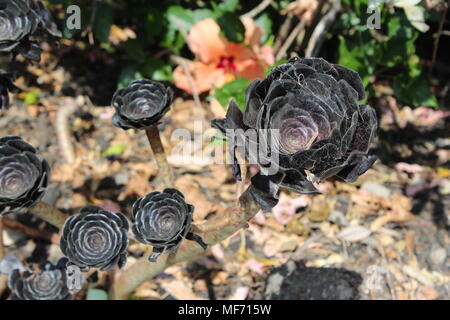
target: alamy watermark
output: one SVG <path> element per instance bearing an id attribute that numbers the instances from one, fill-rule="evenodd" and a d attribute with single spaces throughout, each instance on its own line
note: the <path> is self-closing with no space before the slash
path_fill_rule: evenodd
<path id="1" fill-rule="evenodd" d="M 81 8 L 77 5 L 71 5 L 67 7 L 66 12 L 66 28 L 69 30 L 81 30 Z"/>
<path id="2" fill-rule="evenodd" d="M 71 291 L 78 291 L 82 288 L 84 280 L 84 276 L 79 267 L 78 267 L 74 265 L 71 265 L 67 266 L 66 272 L 67 284 L 66 282 L 67 288 Z"/>

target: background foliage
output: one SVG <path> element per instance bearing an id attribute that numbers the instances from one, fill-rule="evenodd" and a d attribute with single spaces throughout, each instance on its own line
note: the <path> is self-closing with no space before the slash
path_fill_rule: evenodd
<path id="1" fill-rule="evenodd" d="M 173 64 L 170 59 L 171 54 L 191 58 L 192 54 L 186 44 L 186 34 L 196 23 L 206 18 L 213 18 L 221 27 L 222 35 L 232 42 L 243 42 L 245 29 L 238 17 L 258 5 L 261 1 L 240 1 L 236 0 L 208 1 L 171 0 L 167 1 L 121 0 L 88 1 L 84 0 L 48 0 L 63 11 L 69 6 L 75 4 L 81 6 L 82 16 L 82 30 L 69 30 L 64 27 L 64 37 L 88 42 L 87 33 L 91 32 L 95 40 L 92 44 L 114 54 L 120 62 L 121 70 L 117 87 L 122 87 L 134 79 L 145 77 L 160 81 L 172 81 Z M 413 107 L 422 106 L 438 107 L 438 101 L 430 88 L 430 84 L 424 73 L 417 48 L 420 38 L 432 39 L 431 33 L 422 33 L 413 26 L 402 9 L 381 3 L 379 7 L 381 12 L 381 30 L 371 30 L 365 25 L 370 14 L 367 9 L 368 0 L 343 0 L 338 18 L 329 30 L 319 55 L 338 63 L 358 71 L 369 91 L 369 100 L 374 94 L 373 82 L 380 80 L 388 80 L 398 100 Z M 264 30 L 263 42 L 272 46 L 286 15 L 280 14 L 292 1 L 276 0 L 254 18 L 256 25 Z M 242 102 L 243 96 L 241 87 L 248 82 L 239 78 L 221 88 L 217 88 L 214 95 L 224 106 L 232 96 Z M 116 30 L 122 31 L 124 27 L 132 29 L 136 36 L 115 44 L 111 42 L 111 34 Z M 436 23 L 440 16 L 426 11 L 425 20 Z M 302 51 L 296 54 L 304 55 Z"/>

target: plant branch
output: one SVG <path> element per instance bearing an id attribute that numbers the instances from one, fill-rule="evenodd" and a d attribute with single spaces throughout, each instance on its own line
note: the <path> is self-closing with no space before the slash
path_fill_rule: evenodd
<path id="1" fill-rule="evenodd" d="M 67 98 L 67 104 L 59 108 L 56 117 L 56 132 L 59 145 L 61 151 L 67 163 L 73 163 L 75 160 L 75 153 L 74 148 L 71 141 L 71 133 L 69 128 L 68 121 L 69 117 L 77 110 L 77 105 L 75 101 Z"/>
<path id="2" fill-rule="evenodd" d="M 448 2 L 445 4 L 445 8 L 443 11 L 441 18 L 439 22 L 438 32 L 435 34 L 435 38 L 433 48 L 432 57 L 432 61 L 430 69 L 430 74 L 432 73 L 436 60 L 437 57 L 437 53 L 439 45 L 440 37 L 443 33 L 443 27 L 446 19 L 447 13 L 448 10 L 450 5 L 450 1 L 446 1 Z"/>
<path id="3" fill-rule="evenodd" d="M 5 252 L 3 238 L 3 217 L 0 216 L 0 261 L 2 260 L 5 255 Z"/>
<path id="4" fill-rule="evenodd" d="M 202 106 L 201 101 L 199 95 L 195 86 L 194 80 L 191 73 L 190 69 L 190 65 L 191 61 L 177 56 L 171 56 L 171 60 L 175 63 L 176 63 L 182 67 L 188 81 L 188 84 L 191 90 L 194 100 L 195 104 L 198 109 L 198 110 L 202 110 Z"/>
<path id="5" fill-rule="evenodd" d="M 248 17 L 253 18 L 266 9 L 271 4 L 273 0 L 263 0 L 260 4 L 248 12 L 240 16 L 243 17 L 241 18 Z"/>
<path id="6" fill-rule="evenodd" d="M 61 229 L 64 223 L 68 216 L 63 213 L 57 209 L 48 204 L 44 202 L 39 202 L 34 205 L 28 209 L 28 213 L 32 214 L 47 222 L 60 229 Z"/>
<path id="7" fill-rule="evenodd" d="M 176 263 L 188 260 L 204 251 L 196 242 L 190 241 L 184 241 L 179 248 L 174 254 L 161 256 L 156 263 L 150 263 L 146 256 L 139 259 L 132 265 L 128 268 L 117 273 L 115 280 L 110 293 L 111 298 L 118 300 L 126 299 L 139 285 L 164 271 L 168 267 Z M 203 225 L 194 226 L 194 232 L 201 237 L 210 247 L 222 241 L 240 229 L 247 226 L 247 222 L 256 215 L 260 208 L 250 197 L 247 189 L 240 198 L 240 206 L 236 207 L 228 208 L 223 212 L 212 217 Z"/>
<path id="8" fill-rule="evenodd" d="M 306 20 L 302 19 L 301 21 L 297 23 L 297 24 L 281 47 L 277 53 L 276 57 L 276 61 L 281 59 L 285 57 L 287 52 L 287 51 L 294 41 L 298 35 L 304 28 L 306 24 Z"/>
<path id="9" fill-rule="evenodd" d="M 173 187 L 174 183 L 174 178 L 172 170 L 168 163 L 167 159 L 161 140 L 159 130 L 157 126 L 156 126 L 145 131 L 153 152 L 156 161 L 160 171 L 160 173 L 166 188 Z"/>
<path id="10" fill-rule="evenodd" d="M 277 53 L 282 45 L 289 32 L 290 27 L 293 19 L 293 15 L 292 14 L 288 14 L 285 19 L 281 26 L 277 35 L 275 44 L 273 48 L 273 51 Z"/>
<path id="11" fill-rule="evenodd" d="M 59 244 L 59 235 L 51 233 L 51 232 L 44 231 L 40 231 L 33 228 L 27 226 L 19 222 L 14 220 L 7 217 L 3 217 L 3 223 L 4 227 L 14 231 L 23 233 L 33 238 L 34 239 L 39 239 L 49 241 L 56 244 Z"/>
<path id="12" fill-rule="evenodd" d="M 5 252 L 3 240 L 3 217 L 0 216 L 0 261 L 4 258 L 5 254 Z M 8 279 L 6 275 L 2 274 L 0 274 L 0 296 L 2 295 L 4 291 L 7 287 L 7 281 Z"/>
<path id="13" fill-rule="evenodd" d="M 319 22 L 314 29 L 312 33 L 305 52 L 305 56 L 307 58 L 316 56 L 322 44 L 325 37 L 326 33 L 331 25 L 335 21 L 337 14 L 341 8 L 341 0 L 334 0 L 330 9 L 322 18 Z"/>

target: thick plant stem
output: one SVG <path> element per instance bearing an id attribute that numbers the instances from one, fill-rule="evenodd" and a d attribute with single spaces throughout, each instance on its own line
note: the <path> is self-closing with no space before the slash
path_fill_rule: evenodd
<path id="1" fill-rule="evenodd" d="M 5 256 L 5 252 L 3 240 L 3 217 L 0 216 L 0 261 L 3 260 L 4 256 Z M 7 276 L 2 274 L 0 274 L 0 296 L 2 295 L 7 286 Z"/>
<path id="2" fill-rule="evenodd" d="M 39 202 L 34 205 L 28 209 L 29 213 L 34 215 L 49 223 L 58 228 L 61 229 L 65 221 L 68 216 L 64 214 L 60 211 L 48 204 L 44 202 Z"/>
<path id="3" fill-rule="evenodd" d="M 5 255 L 5 252 L 3 238 L 3 217 L 0 216 L 0 261 L 2 260 Z"/>
<path id="4" fill-rule="evenodd" d="M 142 257 L 127 269 L 117 273 L 110 295 L 111 299 L 120 300 L 127 299 L 134 290 L 145 281 L 150 279 L 164 271 L 168 267 L 176 263 L 188 260 L 204 251 L 195 241 L 184 241 L 175 254 L 169 255 L 162 255 L 155 264 L 149 262 L 147 256 Z M 194 232 L 201 237 L 210 247 L 222 241 L 240 229 L 247 226 L 247 222 L 256 215 L 260 208 L 250 197 L 247 190 L 240 198 L 240 206 L 226 209 L 225 211 L 211 218 L 203 225 L 195 226 Z"/>
<path id="5" fill-rule="evenodd" d="M 156 161 L 160 171 L 161 176 L 164 182 L 166 188 L 173 187 L 174 183 L 174 178 L 172 170 L 169 164 L 168 164 L 166 156 L 161 140 L 158 127 L 156 126 L 145 131 L 153 152 Z"/>

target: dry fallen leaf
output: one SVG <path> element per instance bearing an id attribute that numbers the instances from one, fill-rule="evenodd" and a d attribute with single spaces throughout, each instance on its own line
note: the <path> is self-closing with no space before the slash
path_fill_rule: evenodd
<path id="1" fill-rule="evenodd" d="M 200 189 L 199 184 L 191 177 L 194 175 L 183 175 L 175 181 L 175 187 L 181 191 L 185 196 L 187 202 L 195 206 L 194 217 L 194 221 L 201 221 L 205 219 L 207 215 L 217 210 L 220 207 L 209 201 L 204 192 Z"/>
<path id="2" fill-rule="evenodd" d="M 377 218 L 377 219 L 372 222 L 370 229 L 373 233 L 377 231 L 383 226 L 387 223 L 391 222 L 395 222 L 400 223 L 410 221 L 416 217 L 411 213 L 412 206 L 411 199 L 405 196 L 396 193 L 392 195 L 392 199 L 388 201 L 387 198 L 383 205 L 386 210 L 386 214 Z"/>
<path id="3" fill-rule="evenodd" d="M 362 240 L 366 238 L 371 234 L 370 230 L 362 226 L 358 225 L 354 226 L 351 226 L 347 227 L 337 234 L 336 237 L 341 240 L 352 242 L 357 242 Z"/>
<path id="4" fill-rule="evenodd" d="M 264 247 L 264 253 L 267 257 L 271 257 L 280 252 L 290 251 L 294 251 L 296 247 L 300 244 L 299 238 L 297 235 L 291 234 L 287 235 L 282 233 L 275 233 L 272 237 L 268 239 Z"/>
<path id="5" fill-rule="evenodd" d="M 192 289 L 187 283 L 187 280 L 183 279 L 175 279 L 175 280 L 164 282 L 161 285 L 170 295 L 179 300 L 206 300 L 206 299 L 195 294 Z"/>

